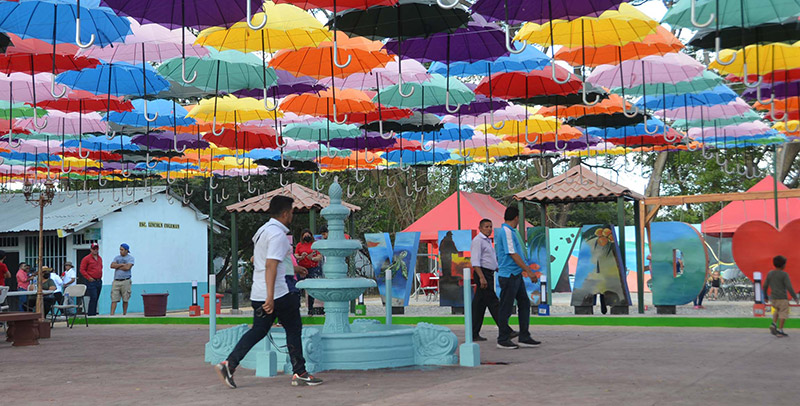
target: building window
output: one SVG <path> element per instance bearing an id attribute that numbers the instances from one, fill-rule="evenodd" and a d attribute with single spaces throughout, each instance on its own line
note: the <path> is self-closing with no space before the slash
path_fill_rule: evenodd
<path id="1" fill-rule="evenodd" d="M 85 237 L 86 235 L 82 233 L 78 234 L 73 234 L 73 245 L 79 246 L 84 245 L 89 245 L 93 243 L 95 243 L 99 240 L 95 240 L 87 239 Z"/>
<path id="2" fill-rule="evenodd" d="M 66 261 L 67 248 L 66 239 L 60 238 L 54 234 L 52 235 L 45 235 L 43 238 L 43 262 L 44 266 L 52 267 L 55 271 L 60 271 Z M 25 262 L 34 267 L 38 266 L 38 236 L 25 236 Z"/>
<path id="3" fill-rule="evenodd" d="M 16 247 L 19 245 L 19 241 L 18 237 L 14 236 L 9 236 L 5 237 L 0 237 L 0 247 Z"/>

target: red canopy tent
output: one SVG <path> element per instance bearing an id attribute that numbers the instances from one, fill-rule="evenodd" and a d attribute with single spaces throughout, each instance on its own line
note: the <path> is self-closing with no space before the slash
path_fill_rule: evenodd
<path id="1" fill-rule="evenodd" d="M 764 200 L 734 201 L 704 221 L 701 226 L 702 233 L 713 235 L 731 236 L 741 224 L 754 220 L 761 220 L 771 224 L 775 223 L 775 202 L 771 199 Z M 780 227 L 784 226 L 793 220 L 800 218 L 800 198 L 783 198 L 778 200 L 778 214 Z M 746 192 L 766 192 L 774 190 L 774 182 L 772 176 L 767 176 Z M 789 190 L 784 184 L 778 183 L 777 190 Z"/>
<path id="2" fill-rule="evenodd" d="M 437 244 L 438 238 L 438 232 L 448 230 L 458 230 L 458 213 L 461 212 L 461 230 L 477 230 L 481 219 L 486 218 L 492 220 L 494 228 L 501 227 L 506 207 L 490 196 L 485 194 L 464 192 L 454 193 L 407 228 L 402 231 L 407 232 L 421 232 L 421 241 Z M 458 200 L 457 193 L 460 193 L 460 211 Z M 530 223 L 526 223 L 526 227 L 531 227 Z"/>

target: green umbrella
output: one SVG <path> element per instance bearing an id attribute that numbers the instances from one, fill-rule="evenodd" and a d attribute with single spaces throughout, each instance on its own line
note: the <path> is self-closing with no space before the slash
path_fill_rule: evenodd
<path id="1" fill-rule="evenodd" d="M 444 105 L 449 101 L 449 106 L 454 106 L 468 104 L 475 100 L 475 94 L 454 76 L 448 79 L 439 74 L 432 74 L 429 80 L 419 83 L 403 83 L 403 94 L 407 95 L 411 93 L 408 98 L 400 94 L 398 85 L 396 84 L 383 89 L 374 97 L 372 101 L 388 106 L 406 108 L 424 108 Z M 447 98 L 449 84 L 449 100 Z"/>
<path id="2" fill-rule="evenodd" d="M 193 87 L 208 91 L 216 91 L 232 92 L 244 89 L 256 89 L 263 88 L 265 84 L 264 71 L 261 65 L 261 60 L 253 54 L 246 54 L 235 50 L 223 51 L 212 50 L 209 55 L 202 58 L 186 57 L 186 71 L 197 71 L 197 79 L 192 83 Z M 182 58 L 178 57 L 168 60 L 157 68 L 158 73 L 176 82 L 182 81 Z M 272 86 L 277 82 L 277 77 L 273 69 L 269 68 L 266 72 L 266 87 Z"/>
<path id="3" fill-rule="evenodd" d="M 348 124 L 337 124 L 326 120 L 307 123 L 294 123 L 287 125 L 283 131 L 282 135 L 296 140 L 302 140 L 314 142 L 325 142 L 331 139 L 352 138 L 363 136 L 357 126 Z"/>
<path id="4" fill-rule="evenodd" d="M 23 118 L 32 117 L 34 110 L 32 106 L 22 103 L 18 103 L 10 104 L 9 101 L 1 100 L 0 103 L 0 119 L 7 120 L 11 118 Z M 37 108 L 37 115 L 40 117 L 46 115 L 47 111 L 42 108 Z"/>
<path id="5" fill-rule="evenodd" d="M 719 29 L 731 27 L 752 27 L 771 22 L 781 22 L 791 16 L 800 15 L 800 0 L 680 0 L 667 11 L 661 22 L 670 25 L 674 28 L 687 28 L 693 30 L 709 26 Z M 692 10 L 694 4 L 694 22 Z"/>
<path id="6" fill-rule="evenodd" d="M 346 157 L 350 155 L 351 151 L 347 149 L 340 149 L 333 147 L 328 147 L 323 145 L 319 145 L 318 149 L 304 150 L 293 150 L 284 152 L 285 159 L 303 161 L 312 161 L 316 159 L 327 155 L 330 156 Z"/>
<path id="7" fill-rule="evenodd" d="M 688 124 L 689 128 L 710 128 L 714 127 L 715 123 L 718 128 L 761 120 L 761 116 L 754 111 L 750 110 L 740 115 L 727 118 L 712 120 L 697 120 L 689 121 Z M 682 119 L 678 119 L 671 125 L 676 128 L 686 128 L 687 124 L 686 120 Z"/>
<path id="8" fill-rule="evenodd" d="M 624 89 L 624 94 L 632 96 L 642 96 L 644 91 L 648 95 L 674 94 L 697 93 L 701 93 L 710 90 L 723 83 L 725 80 L 715 73 L 708 71 L 704 71 L 701 76 L 696 77 L 689 81 L 679 82 L 675 84 L 663 83 L 655 83 L 636 86 Z M 621 95 L 623 89 L 621 88 L 615 88 L 610 91 Z"/>

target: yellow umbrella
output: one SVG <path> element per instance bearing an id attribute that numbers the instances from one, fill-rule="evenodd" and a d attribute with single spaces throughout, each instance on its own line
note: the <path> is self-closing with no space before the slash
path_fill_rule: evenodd
<path id="1" fill-rule="evenodd" d="M 525 120 L 507 120 L 501 129 L 496 129 L 490 125 L 480 125 L 474 128 L 478 131 L 501 136 L 504 135 L 512 135 L 525 134 L 526 122 L 529 134 L 553 133 L 562 125 L 553 117 L 546 117 L 537 114 L 530 117 Z"/>
<path id="2" fill-rule="evenodd" d="M 720 51 L 720 55 L 709 66 L 709 68 L 716 69 L 722 74 L 733 74 L 740 77 L 744 77 L 748 75 L 763 75 L 775 71 L 796 69 L 800 67 L 800 41 L 791 45 L 782 43 L 774 43 L 763 45 L 750 45 L 741 50 L 733 50 L 727 49 Z M 717 60 L 730 61 L 733 54 L 736 58 L 728 65 L 722 65 Z M 748 68 L 745 74 L 745 64 Z M 745 59 L 743 54 L 747 54 Z"/>
<path id="3" fill-rule="evenodd" d="M 276 119 L 284 115 L 278 110 L 270 111 L 264 106 L 265 101 L 271 109 L 273 107 L 272 102 L 259 100 L 247 97 L 243 98 L 238 98 L 229 94 L 227 96 L 201 100 L 200 103 L 192 108 L 186 116 L 191 117 L 203 122 L 213 121 L 212 132 L 216 135 L 221 135 L 222 128 L 218 134 L 216 131 L 216 123 L 241 123 L 254 120 Z"/>
<path id="4" fill-rule="evenodd" d="M 604 12 L 598 17 L 582 17 L 571 21 L 557 20 L 543 24 L 525 23 L 517 33 L 514 40 L 543 45 L 563 45 L 569 47 L 598 47 L 610 45 L 616 45 L 620 46 L 633 41 L 638 41 L 655 32 L 659 24 L 654 20 L 627 3 L 622 3 L 618 10 L 609 10 Z"/>
<path id="5" fill-rule="evenodd" d="M 297 49 L 310 46 L 315 47 L 321 42 L 332 39 L 330 33 L 321 22 L 302 9 L 290 4 L 276 4 L 268 0 L 263 7 L 265 13 L 256 13 L 251 21 L 257 26 L 263 21 L 264 14 L 268 16 L 266 25 L 258 30 L 253 30 L 248 27 L 247 22 L 238 22 L 228 29 L 220 27 L 213 27 L 201 31 L 197 37 L 194 45 L 208 46 L 221 50 L 236 50 L 244 52 L 260 51 L 273 52 L 283 49 Z"/>
<path id="6" fill-rule="evenodd" d="M 622 155 L 631 150 L 624 147 L 619 146 L 614 148 L 602 149 L 576 150 L 577 151 L 566 151 L 565 154 L 566 156 L 575 157 L 600 156 L 601 155 Z"/>
<path id="7" fill-rule="evenodd" d="M 77 157 L 65 156 L 62 159 L 64 163 L 63 167 L 66 169 L 69 168 L 81 168 L 85 167 L 96 168 L 102 168 L 102 164 L 96 160 L 88 159 L 82 159 Z M 56 167 L 61 168 L 62 162 L 60 161 L 49 161 L 45 164 L 54 168 Z M 130 165 L 133 167 L 133 164 Z"/>
<path id="8" fill-rule="evenodd" d="M 517 155 L 518 151 L 522 150 L 525 148 L 517 144 L 507 141 L 502 141 L 501 143 L 473 148 L 467 148 L 455 151 L 463 156 L 468 156 L 473 162 L 486 162 L 488 156 L 488 159 L 511 156 Z"/>

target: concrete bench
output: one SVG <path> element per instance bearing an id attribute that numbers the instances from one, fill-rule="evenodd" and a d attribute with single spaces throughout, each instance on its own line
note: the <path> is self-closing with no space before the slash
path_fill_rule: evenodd
<path id="1" fill-rule="evenodd" d="M 49 324 L 45 322 L 40 323 L 40 313 L 20 312 L 8 312 L 6 313 L 0 313 L 0 322 L 7 322 L 9 327 L 7 333 L 7 337 L 6 341 L 12 342 L 12 346 L 21 346 L 38 345 L 38 338 L 50 338 Z M 46 327 L 47 332 L 41 331 L 43 326 Z"/>

